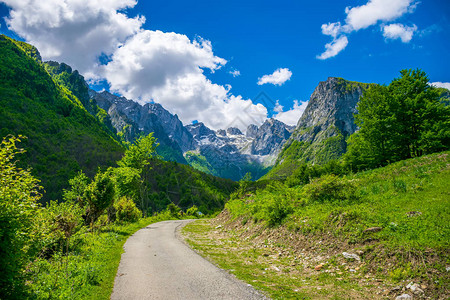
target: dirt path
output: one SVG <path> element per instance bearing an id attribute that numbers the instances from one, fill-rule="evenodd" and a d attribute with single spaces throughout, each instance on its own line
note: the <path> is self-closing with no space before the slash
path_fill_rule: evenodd
<path id="1" fill-rule="evenodd" d="M 128 239 L 124 246 L 125 251 L 122 255 L 121 261 L 115 281 L 113 293 L 110 299 L 240 299 L 266 299 L 250 286 L 236 279 L 228 273 L 218 268 L 197 254 L 182 242 L 177 236 L 177 230 L 190 221 L 182 220 L 180 221 L 168 221 L 152 224 L 140 230 Z"/>

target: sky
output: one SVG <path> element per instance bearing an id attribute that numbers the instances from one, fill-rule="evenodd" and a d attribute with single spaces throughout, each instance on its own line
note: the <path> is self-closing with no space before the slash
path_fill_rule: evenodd
<path id="1" fill-rule="evenodd" d="M 426 72 L 431 82 L 438 86 L 450 87 L 450 0 L 425 1 L 403 0 L 339 0 L 305 1 L 299 0 L 257 1 L 233 0 L 199 1 L 73 0 L 0 0 L 0 32 L 14 38 L 29 42 L 38 48 L 44 60 L 52 60 L 67 63 L 84 75 L 91 87 L 99 91 L 103 89 L 142 103 L 157 102 L 179 117 L 185 125 L 199 120 L 212 129 L 237 127 L 244 131 L 249 124 L 259 125 L 266 119 L 272 117 L 295 126 L 317 84 L 332 76 L 360 82 L 387 84 L 399 75 L 399 70 L 419 68 Z"/>

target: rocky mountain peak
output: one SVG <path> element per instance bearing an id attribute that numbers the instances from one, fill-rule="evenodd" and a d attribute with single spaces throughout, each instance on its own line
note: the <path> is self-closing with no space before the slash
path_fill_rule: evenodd
<path id="1" fill-rule="evenodd" d="M 282 145 L 287 141 L 291 134 L 287 129 L 287 125 L 280 121 L 272 118 L 265 121 L 256 131 L 251 133 L 254 137 L 251 147 L 251 153 L 259 155 L 271 155 L 278 154 L 281 149 Z"/>
<path id="2" fill-rule="evenodd" d="M 258 126 L 254 124 L 251 124 L 247 127 L 246 136 L 250 138 L 255 138 L 257 134 L 258 128 Z"/>
<path id="3" fill-rule="evenodd" d="M 354 113 L 356 113 L 356 106 L 364 90 L 368 88 L 369 84 L 350 81 L 337 77 L 330 77 L 325 81 L 320 82 L 312 94 L 307 107 L 299 120 L 295 129 L 292 135 L 286 144 L 286 150 L 295 141 L 305 143 L 302 149 L 302 153 L 298 153 L 298 157 L 307 161 L 311 161 L 321 163 L 331 159 L 337 159 L 346 149 L 346 145 L 345 138 L 356 131 L 357 128 L 354 121 Z"/>
<path id="4" fill-rule="evenodd" d="M 345 137 L 355 132 L 356 128 L 353 115 L 356 111 L 356 106 L 363 91 L 369 85 L 362 83 L 349 81 L 336 77 L 329 77 L 326 81 L 320 82 L 312 94 L 308 105 L 298 123 L 296 128 L 307 128 L 317 126 L 324 128 L 331 126 L 336 126 Z"/>
<path id="5" fill-rule="evenodd" d="M 222 136 L 226 136 L 227 135 L 225 130 L 221 129 L 220 129 L 216 131 L 216 134 Z"/>
<path id="6" fill-rule="evenodd" d="M 185 126 L 186 128 L 191 134 L 194 138 L 199 139 L 206 137 L 210 135 L 215 135 L 215 132 L 204 125 L 204 123 L 200 122 L 198 122 L 198 123 Z"/>
<path id="7" fill-rule="evenodd" d="M 227 129 L 227 134 L 234 135 L 243 135 L 243 134 L 238 128 L 234 127 L 231 127 Z"/>

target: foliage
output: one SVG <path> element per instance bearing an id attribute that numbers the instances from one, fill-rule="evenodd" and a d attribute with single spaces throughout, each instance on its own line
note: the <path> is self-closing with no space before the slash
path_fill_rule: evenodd
<path id="1" fill-rule="evenodd" d="M 167 211 L 169 212 L 171 217 L 176 218 L 180 218 L 181 216 L 181 208 L 174 204 L 175 203 L 170 203 L 167 207 Z"/>
<path id="2" fill-rule="evenodd" d="M 349 141 L 349 148 L 345 158 L 346 162 L 353 168 L 358 170 L 386 165 L 393 162 L 448 149 L 450 145 L 450 108 L 441 103 L 438 91 L 429 84 L 426 74 L 420 70 L 402 70 L 400 78 L 395 79 L 387 86 L 373 85 L 366 91 L 357 106 L 358 112 L 355 116 L 355 122 L 361 129 Z"/>
<path id="3" fill-rule="evenodd" d="M 128 167 L 119 167 L 117 168 L 112 168 L 108 169 L 109 173 L 110 173 L 115 184 L 115 188 L 117 197 L 122 197 L 124 196 L 131 199 L 137 203 L 138 203 L 139 199 L 140 187 L 142 183 L 141 175 L 140 174 L 140 170 L 134 168 Z"/>
<path id="4" fill-rule="evenodd" d="M 135 168 L 133 169 L 143 170 L 145 166 L 149 165 L 151 159 L 156 152 L 157 145 L 153 136 L 153 133 L 148 134 L 150 135 L 140 137 L 135 143 L 129 146 L 121 160 L 118 163 L 119 166 L 124 167 Z"/>
<path id="5" fill-rule="evenodd" d="M 329 174 L 313 180 L 310 184 L 306 185 L 303 189 L 302 192 L 305 198 L 312 202 L 317 202 L 321 203 L 338 201 L 343 203 L 357 199 L 356 192 L 356 186 L 350 181 L 342 179 L 335 175 Z"/>
<path id="6" fill-rule="evenodd" d="M 305 184 L 291 186 L 286 183 L 274 182 L 246 197 L 233 197 L 226 205 L 227 210 L 236 218 L 260 220 L 270 225 L 277 224 L 284 224 L 305 234 L 314 234 L 326 232 L 349 243 L 363 243 L 369 236 L 363 231 L 370 227 L 382 227 L 381 231 L 370 236 L 391 247 L 399 247 L 404 250 L 430 247 L 440 251 L 449 247 L 450 226 L 446 222 L 450 217 L 448 190 L 448 181 L 450 177 L 449 161 L 450 157 L 449 151 L 398 162 L 385 167 L 359 173 L 340 176 L 326 174 Z"/>
<path id="7" fill-rule="evenodd" d="M 114 184 L 110 176 L 109 172 L 102 173 L 100 172 L 96 174 L 95 178 L 87 187 L 85 191 L 85 196 L 87 203 L 87 216 L 86 223 L 92 225 L 100 216 L 106 209 L 112 205 L 114 200 L 115 194 Z"/>
<path id="8" fill-rule="evenodd" d="M 42 210 L 43 215 L 44 231 L 43 237 L 44 239 L 41 244 L 41 254 L 45 254 L 48 252 L 62 251 L 67 253 L 69 249 L 70 238 L 80 230 L 84 223 L 82 216 L 84 211 L 77 203 L 69 202 L 65 202 L 59 203 L 55 201 L 50 201 L 44 210 Z"/>
<path id="9" fill-rule="evenodd" d="M 123 153 L 123 148 L 83 106 L 81 102 L 66 88 L 56 83 L 49 75 L 41 64 L 40 60 L 36 60 L 37 50 L 33 47 L 24 43 L 18 42 L 2 35 L 0 39 L 0 79 L 2 83 L 0 87 L 0 137 L 4 137 L 10 134 L 27 136 L 24 146 L 27 150 L 18 163 L 20 167 L 32 166 L 32 174 L 40 180 L 46 191 L 40 201 L 45 203 L 51 199 L 61 199 L 63 189 L 68 187 L 68 180 L 73 177 L 82 169 L 91 179 L 95 174 L 99 166 L 113 166 Z M 30 49 L 27 53 L 22 49 Z"/>
<path id="10" fill-rule="evenodd" d="M 63 199 L 66 201 L 70 202 L 77 203 L 82 207 L 86 206 L 85 192 L 91 180 L 81 171 L 79 171 L 77 175 L 73 178 L 69 180 L 70 189 L 68 190 L 64 190 L 63 193 Z"/>
<path id="11" fill-rule="evenodd" d="M 20 154 L 24 153 L 24 149 L 18 149 L 16 143 L 23 141 L 23 137 L 18 137 L 8 136 L 1 141 L 0 148 L 0 268 L 2 271 L 0 275 L 0 293 L 6 297 L 13 294 L 20 292 L 23 273 L 23 269 L 29 258 L 32 254 L 32 249 L 30 245 L 34 238 L 34 215 L 38 207 L 37 201 L 41 198 L 39 181 L 31 175 L 30 171 L 19 168 L 16 164 L 15 157 Z"/>
<path id="12" fill-rule="evenodd" d="M 135 204 L 131 199 L 124 196 L 123 196 L 118 199 L 114 202 L 114 207 L 116 211 L 116 215 L 117 221 L 122 222 L 137 222 L 142 215 L 142 212 L 137 208 Z"/>
<path id="13" fill-rule="evenodd" d="M 195 205 L 193 205 L 193 206 L 189 208 L 186 210 L 186 214 L 187 216 L 191 216 L 196 218 L 200 217 L 199 211 L 197 206 Z"/>

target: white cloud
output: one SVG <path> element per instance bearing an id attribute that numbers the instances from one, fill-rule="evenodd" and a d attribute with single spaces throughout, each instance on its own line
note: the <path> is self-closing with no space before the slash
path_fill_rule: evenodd
<path id="1" fill-rule="evenodd" d="M 191 42 L 185 35 L 158 31 L 143 30 L 130 39 L 112 55 L 111 60 L 107 65 L 102 67 L 103 75 L 109 82 L 111 90 L 142 103 L 152 100 L 161 104 L 172 113 L 176 113 L 185 124 L 189 124 L 194 120 L 199 120 L 212 129 L 228 128 L 232 125 L 244 130 L 251 123 L 261 124 L 267 116 L 267 109 L 261 104 L 256 105 L 240 96 L 235 96 L 230 93 L 231 85 L 224 86 L 212 83 L 204 74 L 204 69 L 215 70 L 226 64 L 225 60 L 214 55 L 210 42 L 202 39 Z"/>
<path id="2" fill-rule="evenodd" d="M 336 22 L 334 23 L 322 24 L 321 28 L 322 30 L 322 34 L 332 36 L 334 39 L 339 35 L 344 32 L 347 32 L 348 30 L 348 26 L 342 26 L 340 22 Z"/>
<path id="3" fill-rule="evenodd" d="M 52 60 L 63 61 L 73 66 L 86 75 L 91 76 L 94 69 L 98 62 L 98 57 L 103 54 L 109 55 L 116 49 L 118 45 L 140 30 L 146 18 L 138 16 L 134 18 L 130 18 L 121 11 L 135 6 L 137 2 L 133 0 L 101 0 L 97 1 L 85 0 L 1 0 L 11 8 L 10 15 L 6 20 L 8 28 L 13 31 L 38 48 L 45 60 Z"/>
<path id="4" fill-rule="evenodd" d="M 348 42 L 347 36 L 352 32 L 367 28 L 380 22 L 387 22 L 395 20 L 407 13 L 413 12 L 417 6 L 419 2 L 413 2 L 416 0 L 369 0 L 366 4 L 352 8 L 350 7 L 345 8 L 346 17 L 345 24 L 342 25 L 341 22 L 328 23 L 321 26 L 322 34 L 333 37 L 333 41 L 325 45 L 326 51 L 316 57 L 319 59 L 326 59 L 335 56 L 347 46 Z M 392 25 L 403 26 L 403 32 L 399 33 L 397 27 L 387 28 L 387 32 L 383 31 L 383 35 L 387 38 L 391 38 L 392 34 L 398 34 L 393 38 L 401 38 L 403 42 L 408 42 L 412 39 L 412 34 L 417 30 L 417 26 L 411 27 L 404 26 L 401 24 L 391 24 Z M 396 29 L 398 33 L 390 33 Z"/>
<path id="5" fill-rule="evenodd" d="M 346 36 L 342 36 L 325 45 L 326 51 L 316 57 L 319 59 L 324 60 L 335 56 L 343 50 L 345 49 L 348 44 L 348 40 Z"/>
<path id="6" fill-rule="evenodd" d="M 449 90 L 450 90 L 450 82 L 434 82 L 430 83 L 431 85 L 436 87 L 445 88 Z"/>
<path id="7" fill-rule="evenodd" d="M 283 111 L 283 107 L 284 108 L 279 102 L 279 100 L 276 100 L 276 103 L 274 109 L 273 107 L 273 111 L 278 113 Z"/>
<path id="8" fill-rule="evenodd" d="M 240 71 L 235 69 L 233 69 L 229 71 L 229 75 L 230 73 L 233 77 L 237 77 L 241 75 Z"/>
<path id="9" fill-rule="evenodd" d="M 350 25 L 355 31 L 374 25 L 379 21 L 391 21 L 400 17 L 404 14 L 413 10 L 416 5 L 412 0 L 370 0 L 367 4 L 351 8 L 347 7 L 346 12 L 347 16 L 346 23 Z"/>
<path id="10" fill-rule="evenodd" d="M 191 42 L 187 36 L 180 34 L 157 31 L 142 30 L 128 40 L 123 46 L 117 49 L 111 57 L 111 61 L 105 66 L 101 66 L 102 74 L 108 81 L 112 89 L 120 93 L 125 96 L 138 101 L 147 101 L 154 98 L 154 92 L 162 87 L 166 87 L 179 79 L 183 79 L 187 74 L 198 74 L 202 75 L 202 68 L 206 68 L 212 71 L 219 69 L 222 65 L 226 64 L 226 60 L 218 57 L 213 54 L 212 47 L 210 42 L 202 39 Z"/>
<path id="11" fill-rule="evenodd" d="M 258 85 L 262 85 L 267 83 L 281 86 L 283 84 L 292 77 L 292 72 L 287 68 L 279 68 L 269 75 L 265 75 L 259 78 L 257 83 Z"/>
<path id="12" fill-rule="evenodd" d="M 308 101 L 302 102 L 300 104 L 298 100 L 294 100 L 294 104 L 292 108 L 289 110 L 284 112 L 282 111 L 283 107 L 277 102 L 274 111 L 278 113 L 272 117 L 288 125 L 293 126 L 297 125 L 298 121 L 302 115 L 308 104 Z M 281 110 L 280 112 L 280 108 L 281 106 Z"/>
<path id="13" fill-rule="evenodd" d="M 267 110 L 264 106 L 230 93 L 231 86 L 214 84 L 205 76 L 205 72 L 213 72 L 221 68 L 228 61 L 214 55 L 211 42 L 200 38 L 192 41 L 183 34 L 146 30 L 142 27 L 145 22 L 144 16 L 129 17 L 126 12 L 126 8 L 132 8 L 137 4 L 137 0 L 2 0 L 11 10 L 7 22 L 9 28 L 39 49 L 44 59 L 62 61 L 67 63 L 91 80 L 106 80 L 110 85 L 111 90 L 141 103 L 152 101 L 160 103 L 172 113 L 176 113 L 186 125 L 195 120 L 200 120 L 213 129 L 226 128 L 232 125 L 244 130 L 249 124 L 261 124 L 267 117 Z M 102 66 L 99 60 L 99 56 L 108 57 L 108 63 Z"/>
<path id="14" fill-rule="evenodd" d="M 409 27 L 402 24 L 389 24 L 391 25 L 386 25 L 382 27 L 383 32 L 383 36 L 387 39 L 401 39 L 402 43 L 406 43 L 410 42 L 414 33 L 417 29 L 416 25 Z"/>

